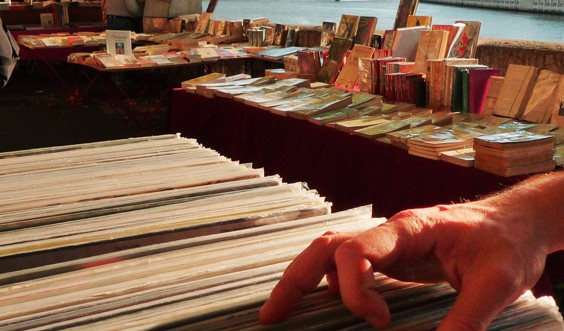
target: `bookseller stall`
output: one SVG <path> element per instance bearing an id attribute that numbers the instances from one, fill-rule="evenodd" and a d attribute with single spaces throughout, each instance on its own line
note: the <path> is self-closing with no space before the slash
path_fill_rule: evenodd
<path id="1" fill-rule="evenodd" d="M 202 96 L 188 93 L 181 89 L 174 89 L 171 102 L 171 131 L 197 139 L 207 146 L 216 149 L 228 157 L 245 162 L 252 162 L 255 166 L 264 167 L 267 173 L 278 173 L 290 180 L 304 180 L 333 202 L 335 210 L 342 210 L 360 204 L 373 204 L 375 215 L 389 216 L 404 209 L 471 199 L 500 190 L 524 178 L 523 176 L 511 177 L 501 177 L 472 168 L 467 168 L 410 155 L 406 151 L 390 145 L 296 119 L 275 115 L 263 110 L 225 98 L 206 98 Z"/>

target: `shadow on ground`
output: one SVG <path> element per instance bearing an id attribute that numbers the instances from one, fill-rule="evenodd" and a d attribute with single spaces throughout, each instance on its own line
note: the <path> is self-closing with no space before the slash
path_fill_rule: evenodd
<path id="1" fill-rule="evenodd" d="M 5 88 L 0 91 L 0 152 L 28 149 L 134 137 L 147 135 L 167 133 L 168 126 L 166 122 L 166 103 L 149 120 L 145 121 L 142 128 L 127 117 L 119 114 L 113 106 L 107 104 L 103 94 L 91 93 L 82 104 L 76 105 L 69 102 L 67 97 L 51 77 L 43 72 L 36 63 L 19 62 L 10 80 Z"/>

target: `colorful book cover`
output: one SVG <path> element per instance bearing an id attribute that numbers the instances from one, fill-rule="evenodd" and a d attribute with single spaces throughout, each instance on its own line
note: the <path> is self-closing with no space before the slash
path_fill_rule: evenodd
<path id="1" fill-rule="evenodd" d="M 448 32 L 447 49 L 447 53 L 445 56 L 449 53 L 453 42 L 456 37 L 457 39 L 460 33 L 461 35 L 463 29 L 465 25 L 462 23 L 455 23 L 453 24 L 438 24 L 432 25 L 432 30 L 441 30 L 446 31 Z"/>
<path id="2" fill-rule="evenodd" d="M 458 21 L 455 23 L 460 23 L 464 24 L 464 28 L 462 29 L 462 33 L 454 40 L 449 52 L 449 57 L 466 58 L 476 58 L 477 45 L 481 26 L 481 22 L 477 21 Z"/>

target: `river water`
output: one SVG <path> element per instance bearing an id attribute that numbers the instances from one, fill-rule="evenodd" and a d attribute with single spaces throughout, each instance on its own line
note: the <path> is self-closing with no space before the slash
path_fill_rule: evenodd
<path id="1" fill-rule="evenodd" d="M 324 21 L 338 22 L 342 14 L 349 14 L 378 17 L 377 30 L 392 29 L 398 5 L 398 0 L 342 0 L 338 1 L 328 0 L 219 0 L 214 13 L 214 18 L 230 20 L 249 18 L 267 17 L 274 23 L 309 25 L 320 25 Z M 434 4 L 419 2 L 416 15 L 433 16 L 432 24 L 448 24 L 453 23 L 457 20 L 478 21 L 482 22 L 480 37 L 564 42 L 564 15 L 552 14 L 543 14 L 498 10 Z M 203 9 L 207 9 L 208 1 L 203 1 Z"/>

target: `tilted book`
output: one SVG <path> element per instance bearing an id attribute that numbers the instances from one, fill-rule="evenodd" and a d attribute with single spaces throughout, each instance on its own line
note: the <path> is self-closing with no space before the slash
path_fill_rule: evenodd
<path id="1" fill-rule="evenodd" d="M 357 32 L 354 38 L 354 44 L 358 44 L 366 46 L 370 46 L 372 39 L 373 34 L 374 34 L 377 22 L 377 17 L 360 16 L 359 21 Z"/>
<path id="2" fill-rule="evenodd" d="M 356 35 L 359 26 L 360 16 L 347 14 L 343 14 L 341 17 L 335 36 L 335 37 L 339 38 L 350 39 L 354 39 Z"/>
<path id="3" fill-rule="evenodd" d="M 538 74 L 538 68 L 531 66 L 509 64 L 503 83 L 493 110 L 494 115 L 516 118 L 521 118 L 527 101 L 529 97 Z"/>
<path id="4" fill-rule="evenodd" d="M 409 27 L 397 29 L 392 47 L 392 56 L 397 57 L 405 57 L 407 60 L 412 62 L 415 61 L 418 46 L 422 31 L 426 31 L 430 30 L 430 26 L 418 26 L 416 27 Z"/>
<path id="5" fill-rule="evenodd" d="M 530 97 L 525 107 L 523 114 L 522 119 L 529 122 L 540 123 L 549 123 L 553 111 L 552 107 L 555 106 L 553 101 L 562 75 L 558 73 L 547 70 L 541 70 L 536 80 Z"/>
<path id="6" fill-rule="evenodd" d="M 371 58 L 374 52 L 374 48 L 357 44 L 353 46 L 353 48 L 349 55 L 346 57 L 346 61 L 343 67 L 334 83 L 334 84 L 345 88 L 350 89 L 354 88 L 359 76 L 358 67 L 359 58 Z"/>

